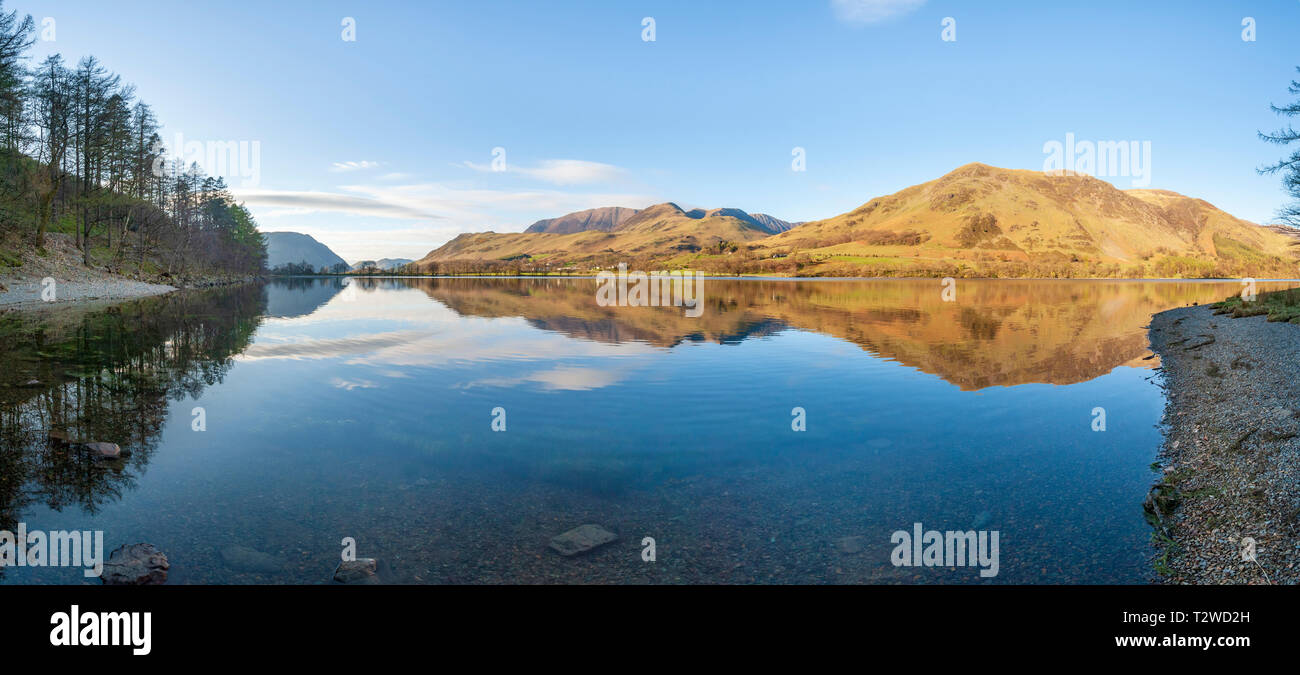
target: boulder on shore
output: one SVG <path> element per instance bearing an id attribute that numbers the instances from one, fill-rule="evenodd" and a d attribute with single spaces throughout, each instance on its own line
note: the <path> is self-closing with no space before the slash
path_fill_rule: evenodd
<path id="1" fill-rule="evenodd" d="M 138 543 L 133 545 L 124 545 L 113 551 L 104 565 L 100 578 L 103 583 L 109 585 L 158 585 L 166 582 L 169 568 L 167 556 L 150 544 Z"/>

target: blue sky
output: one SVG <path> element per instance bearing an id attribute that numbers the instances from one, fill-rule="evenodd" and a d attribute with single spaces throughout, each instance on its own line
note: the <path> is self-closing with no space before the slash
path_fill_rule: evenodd
<path id="1" fill-rule="evenodd" d="M 1281 126 L 1267 105 L 1288 101 L 1286 86 L 1297 75 L 1300 2 L 968 2 L 913 0 L 498 2 L 367 2 L 10 1 L 6 8 L 54 20 L 54 40 L 37 42 L 35 58 L 58 51 L 71 61 L 92 53 L 136 88 L 163 121 L 165 141 L 256 141 L 258 175 L 226 177 L 265 229 L 311 233 L 347 259 L 421 256 L 462 231 L 519 231 L 535 220 L 595 206 L 641 206 L 672 200 L 684 206 L 732 206 L 793 221 L 828 217 L 972 161 L 1013 168 L 1043 169 L 1045 144 L 1055 140 L 1150 141 L 1150 185 L 1202 198 L 1240 217 L 1266 223 L 1286 200 L 1278 177 L 1256 175 L 1255 168 L 1283 156 L 1282 149 L 1256 140 L 1256 131 Z M 505 149 L 505 171 L 491 171 L 494 147 Z M 1255 19 L 1256 41 L 1242 40 L 1244 16 Z M 792 149 L 806 152 L 806 171 L 792 171 Z M 355 41 L 343 40 L 343 17 L 355 18 Z M 956 41 L 943 41 L 944 18 L 955 19 Z M 644 17 L 654 18 L 655 41 L 642 40 Z M 1133 188 L 1130 177 L 1112 177 L 1118 187 Z"/>

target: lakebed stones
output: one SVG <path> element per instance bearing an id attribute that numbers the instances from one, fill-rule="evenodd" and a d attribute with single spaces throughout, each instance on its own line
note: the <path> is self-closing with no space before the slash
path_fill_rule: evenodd
<path id="1" fill-rule="evenodd" d="M 274 574 L 280 572 L 283 566 L 283 561 L 275 556 L 241 545 L 232 545 L 220 550 L 220 556 L 228 567 L 237 571 L 265 574 Z"/>
<path id="2" fill-rule="evenodd" d="M 53 447 L 60 450 L 75 449 L 84 452 L 94 460 L 117 460 L 131 455 L 130 451 L 122 448 L 116 443 L 92 441 L 86 441 L 73 437 L 66 429 L 52 428 L 47 432 L 48 443 Z"/>
<path id="3" fill-rule="evenodd" d="M 117 444 L 104 442 L 90 442 L 82 444 L 82 447 L 93 457 L 97 459 L 119 459 L 123 454 L 121 448 Z"/>
<path id="4" fill-rule="evenodd" d="M 552 538 L 549 544 L 550 548 L 567 557 L 583 553 L 617 540 L 619 536 L 596 524 L 585 524 Z"/>
<path id="5" fill-rule="evenodd" d="M 835 541 L 835 548 L 842 554 L 850 555 L 860 553 L 866 548 L 866 537 L 856 535 L 854 536 L 848 536 L 840 538 Z"/>
<path id="6" fill-rule="evenodd" d="M 150 544 L 138 543 L 133 545 L 125 545 L 113 551 L 103 566 L 101 581 L 108 585 L 158 585 L 166 582 L 169 566 L 167 556 Z"/>
<path id="7" fill-rule="evenodd" d="M 382 583 L 379 574 L 379 561 L 374 558 L 359 558 L 351 561 L 341 561 L 335 570 L 332 578 L 335 583 L 349 585 L 378 585 Z"/>

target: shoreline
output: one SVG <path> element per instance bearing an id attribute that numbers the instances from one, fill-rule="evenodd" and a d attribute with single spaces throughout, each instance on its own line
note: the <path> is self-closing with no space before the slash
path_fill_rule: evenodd
<path id="1" fill-rule="evenodd" d="M 141 275 L 136 277 L 111 271 L 107 267 L 85 266 L 82 255 L 69 235 L 49 232 L 46 236 L 45 251 L 23 250 L 20 264 L 15 267 L 0 267 L 0 314 L 15 311 L 40 311 L 57 307 L 103 305 L 165 294 L 181 289 L 216 286 L 252 281 L 260 277 L 255 274 L 240 278 L 183 276 L 176 278 Z M 55 300 L 47 301 L 42 298 L 46 279 L 54 280 Z"/>
<path id="2" fill-rule="evenodd" d="M 42 299 L 43 284 L 40 278 L 0 277 L 0 314 L 11 312 L 34 312 L 67 307 L 82 307 L 87 308 L 110 305 L 132 300 L 162 295 L 182 290 L 233 285 L 256 282 L 260 277 L 249 277 L 237 279 L 200 279 L 188 281 L 178 286 L 140 281 L 125 277 L 100 273 L 96 277 L 56 282 L 56 300 L 46 301 Z"/>
<path id="3" fill-rule="evenodd" d="M 61 281 L 56 284 L 56 300 L 46 301 L 42 299 L 43 284 L 40 279 L 2 278 L 0 282 L 8 290 L 0 291 L 0 313 L 12 311 L 33 311 L 51 308 L 117 302 L 165 294 L 178 290 L 175 286 L 137 281 L 122 277 L 113 278 L 107 277 L 95 280 Z"/>
<path id="4" fill-rule="evenodd" d="M 1154 468 L 1161 474 L 1144 504 L 1157 552 L 1154 563 L 1165 584 L 1295 584 L 1300 580 L 1300 493 L 1295 489 L 1300 479 L 1300 327 L 1282 322 L 1267 322 L 1263 316 L 1237 318 L 1213 314 L 1213 307 L 1204 305 L 1169 310 L 1154 315 L 1148 331 L 1152 349 L 1160 357 L 1167 400 L 1162 422 L 1165 439 Z M 1244 556 L 1254 541 L 1254 560 Z"/>
<path id="5" fill-rule="evenodd" d="M 597 273 L 585 274 L 448 274 L 440 275 L 395 273 L 391 274 L 308 274 L 286 275 L 268 274 L 266 278 L 337 279 L 357 278 L 362 279 L 597 279 Z M 1193 278 L 1157 277 L 955 277 L 961 281 L 977 281 L 1110 282 L 1210 283 L 1241 282 L 1241 278 L 1197 277 Z M 724 275 L 705 272 L 701 273 L 705 279 L 728 280 L 798 281 L 891 281 L 941 280 L 944 278 L 929 276 L 898 276 L 876 277 L 846 276 L 810 276 L 806 277 L 770 275 Z M 1300 282 L 1300 277 L 1290 278 L 1256 278 L 1255 282 Z"/>

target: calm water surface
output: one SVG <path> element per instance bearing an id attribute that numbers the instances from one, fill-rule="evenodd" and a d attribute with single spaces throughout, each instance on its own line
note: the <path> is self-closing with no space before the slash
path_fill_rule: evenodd
<path id="1" fill-rule="evenodd" d="M 1149 528 L 1140 509 L 1158 450 L 1163 397 L 1144 329 L 1153 313 L 1239 292 L 1232 282 L 959 281 L 955 302 L 943 302 L 939 281 L 706 281 L 704 316 L 687 318 L 681 308 L 598 307 L 593 279 L 295 279 L 233 289 L 180 293 L 99 311 L 0 317 L 0 528 L 104 530 L 107 548 L 145 540 L 169 554 L 172 583 L 327 583 L 339 558 L 341 538 L 355 537 L 359 554 L 384 560 L 387 580 L 399 583 L 621 582 L 640 583 L 1139 583 L 1150 580 Z M 975 569 L 894 568 L 890 534 L 920 521 L 926 528 L 1000 531 L 1000 575 L 983 581 Z M 618 532 L 619 541 L 579 558 L 562 558 L 547 549 L 549 538 L 586 522 Z M 95 465 L 46 441 L 51 427 L 132 450 L 129 460 Z M 4 583 L 84 583 L 79 569 L 0 569 Z M 643 537 L 656 539 L 657 562 L 641 560 Z M 807 431 L 790 429 L 794 407 L 806 410 Z M 492 431 L 493 408 L 506 410 L 506 431 Z M 1105 408 L 1105 432 L 1091 430 L 1096 407 Z M 206 417 L 206 431 L 193 430 L 196 407 Z"/>

